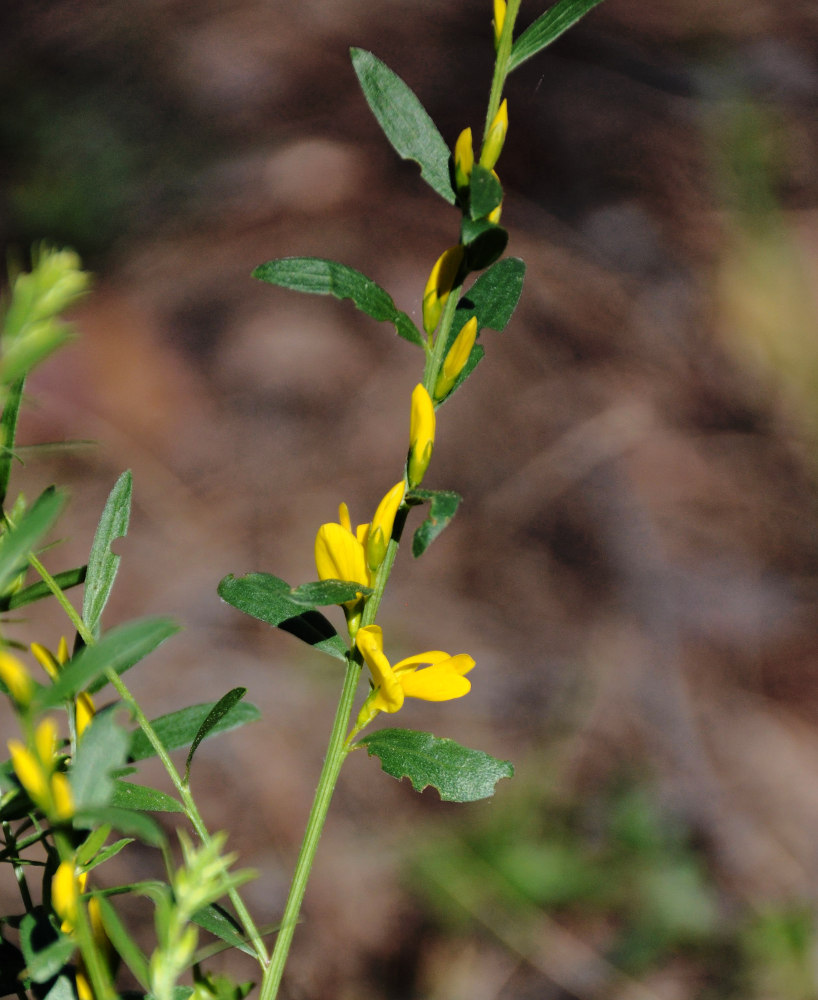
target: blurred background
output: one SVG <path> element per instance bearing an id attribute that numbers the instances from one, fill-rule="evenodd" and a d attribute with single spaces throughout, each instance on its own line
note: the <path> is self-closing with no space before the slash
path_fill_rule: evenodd
<path id="1" fill-rule="evenodd" d="M 464 494 L 459 516 L 419 562 L 403 551 L 381 617 L 396 658 L 427 647 L 471 652 L 477 660 L 471 695 L 459 702 L 408 705 L 399 720 L 513 760 L 518 774 L 485 803 L 454 807 L 382 775 L 377 762 L 354 754 L 342 775 L 288 973 L 290 1000 L 661 1000 L 816 997 L 818 859 L 818 10 L 812 0 L 606 0 L 583 23 L 509 79 L 510 134 L 500 165 L 511 251 L 529 270 L 519 310 L 505 333 L 483 335 L 488 359 L 438 417 L 438 442 L 427 485 Z M 277 919 L 321 763 L 341 675 L 307 648 L 219 603 L 215 587 L 224 574 L 269 571 L 297 584 L 314 578 L 313 534 L 344 499 L 361 522 L 400 473 L 419 352 L 345 303 L 296 296 L 251 280 L 256 264 L 293 253 L 337 258 L 378 280 L 415 319 L 430 265 L 456 237 L 457 218 L 389 148 L 363 100 L 347 57 L 350 44 L 372 49 L 414 88 L 450 144 L 465 125 L 481 128 L 493 58 L 489 0 L 300 0 L 31 0 L 0 7 L 0 242 L 8 259 L 22 261 L 39 238 L 76 247 L 96 274 L 96 290 L 74 317 L 80 337 L 33 378 L 20 442 L 95 442 L 27 456 L 16 485 L 32 496 L 50 481 L 69 484 L 72 500 L 52 569 L 83 563 L 105 496 L 124 467 L 135 471 L 135 512 L 107 625 L 156 611 L 176 616 L 186 630 L 128 676 L 152 716 L 246 685 L 264 720 L 204 745 L 192 780 L 208 818 L 260 875 L 246 893 L 260 921 Z M 158 861 L 132 848 L 109 877 L 143 877 Z M 54 648 L 65 623 L 42 613 L 40 641 Z M 521 28 L 544 9 L 527 0 Z"/>

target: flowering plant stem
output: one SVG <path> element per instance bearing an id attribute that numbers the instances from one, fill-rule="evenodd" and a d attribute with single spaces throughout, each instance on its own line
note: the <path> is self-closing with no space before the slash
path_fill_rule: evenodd
<path id="1" fill-rule="evenodd" d="M 150 743 L 170 778 L 181 800 L 186 815 L 203 844 L 210 845 L 212 838 L 203 820 L 187 783 L 181 776 L 172 761 L 165 747 L 136 699 L 122 679 L 112 668 L 106 670 L 106 677 L 130 710 L 134 719 Z M 96 640 L 55 580 L 32 552 L 28 557 L 32 566 L 39 574 L 63 609 L 85 645 L 92 646 Z M 260 963 L 266 965 L 268 957 L 261 935 L 237 889 L 231 888 L 228 894 L 250 942 Z M 82 924 L 78 928 L 82 950 Z M 91 965 L 89 972 L 93 977 L 94 971 Z"/>

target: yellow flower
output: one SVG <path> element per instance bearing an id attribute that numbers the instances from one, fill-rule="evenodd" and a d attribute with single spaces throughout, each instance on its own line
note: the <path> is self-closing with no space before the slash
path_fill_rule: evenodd
<path id="1" fill-rule="evenodd" d="M 456 245 L 445 251 L 436 262 L 432 269 L 424 291 L 422 310 L 424 328 L 430 336 L 437 327 L 443 309 L 457 277 L 464 258 L 464 249 L 462 245 Z"/>
<path id="2" fill-rule="evenodd" d="M 429 651 L 406 658 L 392 666 L 383 652 L 383 636 L 380 626 L 370 625 L 358 629 L 355 642 L 372 675 L 374 689 L 363 706 L 356 725 L 356 731 L 363 727 L 380 711 L 394 713 L 402 707 L 406 696 L 428 701 L 443 701 L 461 697 L 469 692 L 471 685 L 464 675 L 474 667 L 475 661 L 467 654 L 451 655 L 441 651 Z"/>
<path id="3" fill-rule="evenodd" d="M 65 638 L 61 636 L 56 656 L 49 650 L 40 644 L 35 642 L 30 645 L 31 652 L 43 668 L 54 681 L 58 678 L 60 668 L 65 665 L 69 658 L 69 651 Z"/>
<path id="4" fill-rule="evenodd" d="M 67 821 L 74 815 L 74 804 L 69 781 L 65 774 L 60 771 L 51 776 L 51 791 L 54 807 L 53 816 L 59 821 Z"/>
<path id="5" fill-rule="evenodd" d="M 10 739 L 8 744 L 13 768 L 22 786 L 28 794 L 31 800 L 42 809 L 47 810 L 50 804 L 49 786 L 50 782 L 50 776 L 36 756 L 18 740 Z"/>
<path id="6" fill-rule="evenodd" d="M 494 8 L 494 16 L 493 20 L 494 38 L 495 49 L 499 48 L 500 37 L 502 33 L 507 7 L 506 0 L 494 0 L 493 6 Z"/>
<path id="7" fill-rule="evenodd" d="M 4 651 L 0 651 L 0 677 L 16 703 L 22 707 L 27 707 L 34 693 L 34 683 L 27 670 L 17 658 Z"/>
<path id="8" fill-rule="evenodd" d="M 480 164 L 487 169 L 493 169 L 502 151 L 508 128 L 508 121 L 507 100 L 504 98 L 487 132 L 480 155 Z"/>
<path id="9" fill-rule="evenodd" d="M 62 930 L 67 931 L 72 930 L 76 921 L 80 890 L 73 862 L 62 861 L 54 874 L 51 885 L 53 909 L 62 920 Z"/>
<path id="10" fill-rule="evenodd" d="M 81 692 L 76 696 L 75 703 L 76 727 L 77 737 L 81 737 L 95 715 L 95 707 L 92 697 L 86 692 Z"/>
<path id="11" fill-rule="evenodd" d="M 405 493 L 405 482 L 401 479 L 382 499 L 376 511 L 367 533 L 366 548 L 367 563 L 370 570 L 374 573 L 382 563 L 385 556 L 394 525 L 396 515 Z"/>
<path id="12" fill-rule="evenodd" d="M 465 128 L 460 134 L 456 142 L 454 150 L 454 165 L 455 185 L 458 191 L 468 188 L 474 162 L 473 141 L 471 128 Z"/>
<path id="13" fill-rule="evenodd" d="M 418 384 L 413 391 L 411 399 L 410 426 L 410 444 L 407 463 L 407 478 L 410 487 L 414 487 L 422 481 L 431 459 L 434 444 L 436 421 L 434 405 L 429 393 L 422 384 Z"/>
<path id="14" fill-rule="evenodd" d="M 463 326 L 448 351 L 435 385 L 434 394 L 436 400 L 443 400 L 450 392 L 468 360 L 476 339 L 478 329 L 476 316 L 472 316 Z"/>
<path id="15" fill-rule="evenodd" d="M 339 516 L 340 523 L 331 522 L 320 525 L 315 542 L 315 559 L 318 575 L 321 580 L 333 579 L 359 583 L 366 587 L 370 585 L 370 575 L 366 560 L 365 543 L 369 525 L 360 525 L 357 534 L 352 534 L 348 511 L 345 504 L 341 504 Z"/>

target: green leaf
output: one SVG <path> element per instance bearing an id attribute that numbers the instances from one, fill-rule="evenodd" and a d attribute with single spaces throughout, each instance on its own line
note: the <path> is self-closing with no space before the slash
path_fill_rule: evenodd
<path id="1" fill-rule="evenodd" d="M 2 415 L 0 419 L 0 445 L 2 449 L 0 453 L 0 512 L 4 509 L 7 495 L 12 463 L 14 456 L 15 441 L 17 424 L 25 379 L 21 377 L 9 386 L 6 395 Z"/>
<path id="2" fill-rule="evenodd" d="M 73 697 L 79 692 L 87 689 L 92 693 L 103 687 L 107 682 L 103 674 L 110 668 L 120 675 L 154 650 L 180 628 L 174 622 L 161 618 L 146 618 L 133 621 L 106 632 L 95 645 L 81 649 L 66 665 L 53 685 L 40 690 L 34 700 L 38 709 L 53 707 Z"/>
<path id="3" fill-rule="evenodd" d="M 399 780 L 407 776 L 416 791 L 422 791 L 429 786 L 436 788 L 444 801 L 469 802 L 493 796 L 496 782 L 503 778 L 513 776 L 514 770 L 511 762 L 498 760 L 483 752 L 466 748 L 449 739 L 442 739 L 426 732 L 398 729 L 382 729 L 360 739 L 354 744 L 365 746 L 370 756 L 378 756 L 384 771 Z"/>
<path id="4" fill-rule="evenodd" d="M 103 927 L 116 953 L 120 956 L 143 989 L 147 989 L 149 984 L 149 966 L 147 958 L 131 937 L 122 923 L 115 909 L 105 896 L 101 894 L 94 894 L 98 904 Z"/>
<path id="5" fill-rule="evenodd" d="M 116 808 L 129 809 L 150 812 L 180 812 L 184 811 L 179 802 L 168 794 L 160 790 L 123 781 L 117 779 L 114 784 L 113 794 L 109 804 Z"/>
<path id="6" fill-rule="evenodd" d="M 88 629 L 95 637 L 99 636 L 101 615 L 108 600 L 118 569 L 121 557 L 111 551 L 111 543 L 127 534 L 130 514 L 132 489 L 132 473 L 127 471 L 120 476 L 109 495 L 96 530 L 88 562 L 82 612 L 82 619 Z"/>
<path id="7" fill-rule="evenodd" d="M 164 834 L 154 820 L 145 813 L 108 806 L 101 808 L 89 808 L 77 811 L 73 819 L 73 826 L 78 829 L 93 829 L 102 824 L 107 824 L 128 836 L 134 836 L 150 846 L 161 846 L 165 840 Z"/>
<path id="8" fill-rule="evenodd" d="M 602 0 L 561 0 L 534 21 L 513 43 L 508 68 L 509 73 L 547 47 L 561 35 L 576 23 L 593 8 L 599 4 Z"/>
<path id="9" fill-rule="evenodd" d="M 68 977 L 64 975 L 60 975 L 55 981 L 42 1000 L 75 1000 L 75 994 L 74 989 Z"/>
<path id="10" fill-rule="evenodd" d="M 330 605 L 340 605 L 348 601 L 355 600 L 358 594 L 371 595 L 373 589 L 354 582 L 335 580 L 323 580 L 301 585 L 291 590 L 289 594 L 290 599 L 299 605 L 311 608 Z"/>
<path id="11" fill-rule="evenodd" d="M 484 219 L 474 220 L 464 217 L 461 226 L 461 241 L 465 248 L 465 264 L 468 271 L 482 270 L 496 261 L 505 251 L 508 241 L 508 232 L 501 227 Z"/>
<path id="12" fill-rule="evenodd" d="M 270 574 L 254 573 L 239 578 L 229 575 L 222 580 L 218 588 L 219 595 L 224 601 L 256 619 L 288 632 L 317 649 L 341 660 L 346 660 L 347 647 L 330 622 L 319 612 L 313 609 L 307 610 L 290 597 L 290 587 L 286 582 Z"/>
<path id="13" fill-rule="evenodd" d="M 293 257 L 273 260 L 259 266 L 253 271 L 252 276 L 262 281 L 292 290 L 319 295 L 331 295 L 340 300 L 350 298 L 357 308 L 376 320 L 389 322 L 394 325 L 399 336 L 419 346 L 424 346 L 424 340 L 411 318 L 405 313 L 397 309 L 390 295 L 381 287 L 359 271 L 335 261 L 313 257 Z"/>
<path id="14" fill-rule="evenodd" d="M 215 728 L 219 723 L 243 698 L 246 693 L 247 689 L 243 687 L 237 687 L 232 689 L 215 703 L 201 724 L 193 739 L 186 761 L 185 772 L 185 782 L 189 779 L 190 769 L 195 752 L 200 744 Z"/>
<path id="15" fill-rule="evenodd" d="M 115 711 L 109 710 L 95 715 L 87 729 L 83 733 L 70 772 L 70 781 L 72 796 L 77 810 L 104 807 L 110 803 L 114 793 L 114 781 L 110 772 L 124 765 L 130 742 L 130 733 L 117 721 Z"/>
<path id="16" fill-rule="evenodd" d="M 197 734 L 217 703 L 211 702 L 191 706 L 160 717 L 152 721 L 151 726 L 167 751 L 171 751 L 189 745 Z M 260 713 L 256 706 L 246 702 L 242 702 L 235 705 L 216 722 L 209 730 L 209 736 L 228 731 L 260 718 Z M 132 733 L 129 758 L 135 762 L 156 755 L 152 745 L 141 730 Z"/>
<path id="17" fill-rule="evenodd" d="M 255 955 L 254 950 L 246 944 L 247 938 L 238 922 L 222 907 L 217 904 L 211 904 L 194 913 L 191 919 L 201 927 L 230 945 L 250 955 Z"/>
<path id="18" fill-rule="evenodd" d="M 116 855 L 129 844 L 133 842 L 133 838 L 127 837 L 119 840 L 100 851 L 86 866 L 87 870 L 89 871 L 104 863 Z"/>
<path id="19" fill-rule="evenodd" d="M 76 850 L 76 861 L 77 865 L 84 867 L 89 864 L 94 857 L 101 849 L 110 832 L 110 827 L 102 826 L 92 832 Z"/>
<path id="20" fill-rule="evenodd" d="M 34 983 L 44 983 L 60 972 L 75 950 L 76 944 L 71 938 L 55 931 L 50 922 L 47 913 L 43 908 L 38 907 L 32 912 L 28 912 L 23 918 L 20 924 L 20 943 L 25 961 L 28 975 Z"/>
<path id="21" fill-rule="evenodd" d="M 0 540 L 0 592 L 6 589 L 13 580 L 27 566 L 29 554 L 54 523 L 64 504 L 65 496 L 50 486 L 38 498 L 30 508 L 26 511 L 13 528 L 7 530 Z"/>
<path id="22" fill-rule="evenodd" d="M 40 580 L 20 590 L 0 597 L 0 611 L 12 610 L 51 596 L 52 592 L 45 580 Z M 82 566 L 55 574 L 53 578 L 61 590 L 65 591 L 84 582 L 86 574 L 86 567 Z"/>
<path id="23" fill-rule="evenodd" d="M 469 186 L 469 213 L 472 220 L 481 219 L 488 215 L 502 202 L 503 194 L 502 186 L 493 172 L 476 163 L 472 169 Z"/>
<path id="24" fill-rule="evenodd" d="M 414 489 L 404 498 L 408 504 L 429 503 L 430 507 L 427 517 L 416 530 L 413 537 L 412 548 L 413 556 L 418 557 L 423 554 L 430 544 L 444 529 L 452 519 L 462 499 L 460 495 L 453 491 L 438 491 L 419 489 Z"/>
<path id="25" fill-rule="evenodd" d="M 350 51 L 354 69 L 368 103 L 391 145 L 401 157 L 418 163 L 424 180 L 449 204 L 454 204 L 456 200 L 450 177 L 450 151 L 435 125 L 412 90 L 390 69 L 370 52 L 353 47 Z"/>
<path id="26" fill-rule="evenodd" d="M 473 316 L 477 316 L 479 328 L 488 328 L 501 332 L 505 329 L 518 303 L 521 294 L 525 272 L 525 263 L 517 258 L 506 258 L 496 262 L 482 274 L 475 281 L 458 303 L 452 325 L 452 332 L 450 337 L 452 341 L 464 324 Z"/>

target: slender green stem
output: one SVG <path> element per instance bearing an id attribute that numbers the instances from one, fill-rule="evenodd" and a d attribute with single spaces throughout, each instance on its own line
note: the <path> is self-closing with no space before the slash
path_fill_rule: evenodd
<path id="1" fill-rule="evenodd" d="M 106 677 L 132 712 L 134 718 L 144 733 L 165 769 L 182 801 L 187 817 L 203 844 L 210 844 L 211 838 L 190 790 L 175 767 L 166 749 L 136 700 L 121 678 L 114 670 L 109 668 L 106 672 Z M 266 966 L 268 959 L 267 952 L 255 923 L 236 889 L 231 889 L 228 893 L 228 897 L 231 901 L 260 963 Z"/>
<path id="2" fill-rule="evenodd" d="M 483 142 L 485 142 L 492 122 L 499 108 L 507 75 L 512 46 L 514 25 L 519 11 L 521 0 L 508 0 L 499 46 L 497 51 L 484 129 Z"/>
<path id="3" fill-rule="evenodd" d="M 345 739 L 362 664 L 349 656 L 343 686 L 337 709 L 327 752 L 296 865 L 280 928 L 269 966 L 265 971 L 260 988 L 259 1000 L 276 1000 L 280 984 L 310 873 L 336 783 L 348 750 Z"/>
<path id="4" fill-rule="evenodd" d="M 20 849 L 27 845 L 18 842 L 15 834 L 8 822 L 4 821 L 2 825 L 7 850 L 2 853 L 9 854 L 15 877 L 26 912 L 31 912 L 34 906 L 25 877 L 24 870 L 18 859 Z"/>
<path id="5" fill-rule="evenodd" d="M 462 289 L 462 284 L 452 289 L 446 301 L 440 321 L 432 352 L 427 354 L 425 367 L 423 385 L 434 399 L 434 389 L 437 378 L 444 359 L 454 316 Z"/>
<path id="6" fill-rule="evenodd" d="M 179 774 L 164 746 L 131 692 L 116 672 L 110 668 L 106 673 L 107 678 L 130 709 L 133 716 L 148 739 L 172 781 L 182 801 L 187 817 L 202 842 L 206 844 L 210 842 L 210 836 L 189 789 Z M 30 562 L 54 595 L 87 646 L 93 645 L 96 640 L 55 580 L 36 556 L 32 552 L 29 556 Z M 233 888 L 228 895 L 246 932 L 260 963 L 265 966 L 269 957 L 256 925 L 237 891 Z"/>
<path id="7" fill-rule="evenodd" d="M 66 614 L 85 644 L 89 646 L 94 644 L 95 638 L 87 627 L 80 616 L 68 600 L 59 585 L 42 563 L 33 553 L 29 553 L 29 563 L 41 577 Z"/>

